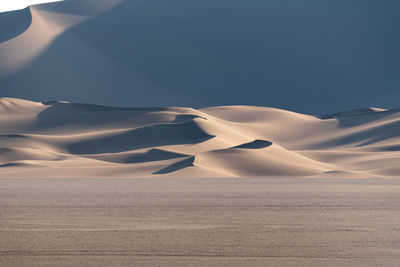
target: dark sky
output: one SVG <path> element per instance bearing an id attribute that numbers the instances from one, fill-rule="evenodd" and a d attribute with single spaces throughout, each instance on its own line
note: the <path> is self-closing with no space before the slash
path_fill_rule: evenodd
<path id="1" fill-rule="evenodd" d="M 272 106 L 307 113 L 325 113 L 369 106 L 400 108 L 400 1 L 396 0 L 173 0 L 127 0 L 117 7 L 70 30 L 59 38 L 49 49 L 28 68 L 10 77 L 0 77 L 0 91 L 2 96 L 11 96 L 39 100 L 62 99 L 77 102 L 86 102 L 122 106 L 190 106 L 197 107 L 238 104 Z M 103 60 L 94 59 L 97 54 L 103 55 Z"/>

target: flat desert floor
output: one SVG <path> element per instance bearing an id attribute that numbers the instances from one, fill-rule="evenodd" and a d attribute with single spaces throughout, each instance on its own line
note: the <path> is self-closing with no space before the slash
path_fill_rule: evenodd
<path id="1" fill-rule="evenodd" d="M 0 266 L 323 266 L 400 266 L 400 181 L 389 179 L 169 179 L 0 179 Z"/>

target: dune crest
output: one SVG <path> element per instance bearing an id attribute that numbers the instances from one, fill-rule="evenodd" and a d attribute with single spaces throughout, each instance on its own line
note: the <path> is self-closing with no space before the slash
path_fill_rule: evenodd
<path id="1" fill-rule="evenodd" d="M 174 107 L 142 108 L 119 108 L 86 104 L 69 103 L 64 101 L 36 102 L 11 98 L 0 98 L 0 177 L 155 177 L 159 176 L 180 177 L 346 177 L 354 178 L 383 177 L 393 178 L 400 176 L 400 112 L 395 110 L 369 110 L 345 112 L 335 116 L 321 118 L 273 108 L 246 106 L 236 106 L 214 107 L 197 110 L 192 108 Z"/>
<path id="2" fill-rule="evenodd" d="M 3 14 L 0 14 L 0 19 L 6 19 L 14 23 L 20 21 L 26 21 L 26 26 L 18 33 L 8 33 L 6 29 L 0 29 L 0 40 L 5 39 L 0 45 L 0 56 L 2 59 L 0 62 L 0 76 L 6 76 L 11 75 L 27 67 L 31 62 L 42 54 L 52 43 L 58 36 L 64 33 L 70 28 L 116 5 L 122 1 L 118 0 L 107 1 L 103 0 L 96 1 L 90 0 L 80 3 L 76 0 L 71 1 L 50 3 L 32 6 L 20 11 L 14 11 Z M 11 29 L 16 27 L 13 25 L 7 25 Z M 75 11 L 79 8 L 79 12 Z"/>

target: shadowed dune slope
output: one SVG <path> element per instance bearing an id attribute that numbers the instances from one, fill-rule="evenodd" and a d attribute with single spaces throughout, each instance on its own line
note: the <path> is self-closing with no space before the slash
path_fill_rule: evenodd
<path id="1" fill-rule="evenodd" d="M 0 27 L 0 43 L 2 43 L 11 39 L 12 39 L 26 31 L 29 27 L 31 25 L 32 19 L 30 11 L 27 7 L 26 9 L 14 11 L 10 12 L 0 13 L 0 25 L 7 25 Z"/>
<path id="2" fill-rule="evenodd" d="M 58 101 L 46 102 L 35 102 L 11 98 L 0 98 L 0 177 L 154 177 L 158 176 L 179 177 L 341 177 L 361 178 L 372 177 L 400 177 L 400 112 L 395 110 L 368 109 L 334 114 L 321 118 L 273 108 L 250 106 L 233 106 L 213 107 L 198 110 L 184 107 L 118 108 Z"/>
<path id="3" fill-rule="evenodd" d="M 69 0 L 71 1 L 56 2 L 33 6 L 19 11 L 0 13 L 0 54 L 1 59 L 0 64 L 0 84 L 4 86 L 7 82 L 7 89 L 12 85 L 6 81 L 6 77 L 11 77 L 15 74 L 24 70 L 31 71 L 34 76 L 41 74 L 47 77 L 50 72 L 44 73 L 46 66 L 42 65 L 40 70 L 31 65 L 37 59 L 52 45 L 59 36 L 64 34 L 71 28 L 107 10 L 120 3 L 120 0 Z M 66 64 L 53 64 L 56 68 L 58 73 L 64 73 L 70 66 Z M 64 46 L 70 47 L 74 42 L 78 42 L 74 36 L 67 35 Z M 44 84 L 40 85 L 36 83 L 31 83 L 32 86 L 38 86 L 43 88 Z M 84 49 L 83 44 L 78 47 L 78 51 Z"/>
<path id="4" fill-rule="evenodd" d="M 396 29 L 400 27 L 397 12 L 400 6 L 400 1 L 364 1 L 363 8 L 345 1 L 292 1 L 272 0 L 268 1 L 226 0 L 68 0 L 60 2 L 32 6 L 26 10 L 0 14 L 0 85 L 2 96 L 22 97 L 37 100 L 63 99 L 120 106 L 157 105 L 161 106 L 182 105 L 201 107 L 237 103 L 268 105 L 288 107 L 307 112 L 334 111 L 338 107 L 346 109 L 353 106 L 378 105 L 384 104 L 394 107 L 400 93 L 393 85 L 398 84 L 397 64 L 400 60 L 399 45 Z M 371 19 L 371 14 L 377 10 L 378 19 Z M 322 93 L 314 100 L 317 91 Z M 384 93 L 376 88 L 386 88 Z"/>

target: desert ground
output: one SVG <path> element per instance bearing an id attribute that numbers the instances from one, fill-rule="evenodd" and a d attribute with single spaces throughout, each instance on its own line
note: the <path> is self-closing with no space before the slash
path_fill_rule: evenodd
<path id="1" fill-rule="evenodd" d="M 369 103 L 395 108 L 397 76 L 395 70 L 398 38 L 390 30 L 396 21 L 376 19 L 369 3 L 360 8 L 316 2 L 295 7 L 285 4 L 280 8 L 278 1 L 191 1 L 71 0 L 34 6 L 0 15 L 0 43 L 0 266 L 306 266 L 400 266 L 400 110 L 361 106 L 365 99 L 373 99 Z M 356 109 L 327 114 L 306 114 L 294 112 L 297 102 L 317 110 L 331 110 L 336 102 Z M 389 5 L 374 9 L 382 13 L 384 9 L 397 10 Z M 330 27 L 337 24 L 343 28 L 335 32 Z M 356 59 L 354 64 L 348 64 L 346 57 Z M 269 103 L 284 108 L 264 107 Z M 361 39 L 351 42 L 350 34 Z M 319 28 L 318 20 L 329 28 Z M 276 31 L 274 24 L 284 26 Z M 310 9 L 317 19 L 307 14 Z M 253 104 L 223 106 L 238 103 Z"/>
<path id="2" fill-rule="evenodd" d="M 400 231 L 398 224 L 400 217 L 400 181 L 387 179 L 236 179 L 178 179 L 168 178 L 136 179 L 0 179 L 0 266 L 7 266 L 398 266 L 400 262 Z"/>

